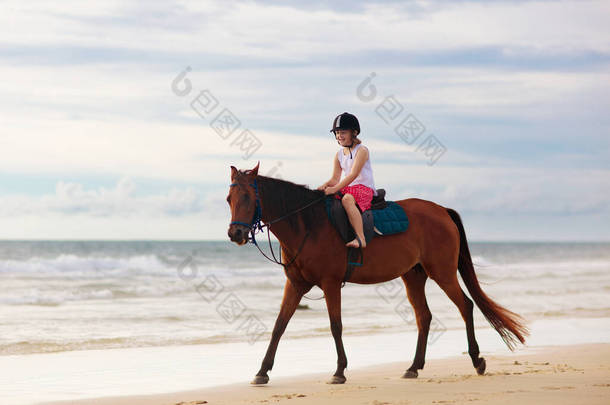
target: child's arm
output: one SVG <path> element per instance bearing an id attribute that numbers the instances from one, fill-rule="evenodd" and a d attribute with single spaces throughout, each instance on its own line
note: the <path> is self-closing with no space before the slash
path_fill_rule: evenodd
<path id="1" fill-rule="evenodd" d="M 344 187 L 348 185 L 359 175 L 362 168 L 368 159 L 369 155 L 368 149 L 363 146 L 358 152 L 353 165 L 350 173 L 342 180 L 338 183 L 325 189 L 326 194 L 333 194 L 339 191 Z"/>
<path id="2" fill-rule="evenodd" d="M 323 190 L 327 187 L 332 186 L 338 183 L 340 179 L 341 175 L 341 167 L 336 155 L 335 153 L 333 160 L 334 161 L 333 166 L 333 172 L 332 176 L 329 180 L 319 187 L 318 186 L 318 190 Z"/>

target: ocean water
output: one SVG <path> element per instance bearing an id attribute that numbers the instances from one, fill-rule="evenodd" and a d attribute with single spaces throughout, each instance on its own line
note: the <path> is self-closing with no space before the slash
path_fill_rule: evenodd
<path id="1" fill-rule="evenodd" d="M 268 341 L 280 305 L 285 277 L 281 268 L 263 258 L 253 245 L 237 246 L 228 242 L 101 242 L 1 241 L 0 249 L 0 356 L 83 350 L 192 345 L 251 344 Z M 484 290 L 499 303 L 523 316 L 527 322 L 581 318 L 601 319 L 607 326 L 610 315 L 610 243 L 469 243 L 477 273 Z M 362 286 L 349 283 L 343 290 L 343 314 L 344 336 L 410 332 L 417 330 L 401 281 L 395 280 L 384 284 Z M 316 338 L 329 335 L 328 319 L 321 291 L 314 287 L 288 326 L 284 339 Z M 464 325 L 457 309 L 433 281 L 427 283 L 428 302 L 434 317 L 432 341 L 446 331 L 463 330 Z M 475 308 L 475 325 L 483 329 L 488 323 Z"/>

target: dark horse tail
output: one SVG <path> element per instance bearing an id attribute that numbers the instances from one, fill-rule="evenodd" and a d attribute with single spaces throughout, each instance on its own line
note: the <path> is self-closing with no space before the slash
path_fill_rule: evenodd
<path id="1" fill-rule="evenodd" d="M 476 276 L 464 229 L 460 216 L 455 210 L 446 208 L 448 213 L 458 228 L 460 235 L 460 246 L 458 264 L 459 272 L 471 296 L 485 317 L 491 325 L 499 334 L 508 347 L 512 350 L 518 342 L 525 343 L 525 338 L 529 333 L 520 316 L 496 303 L 483 292 Z"/>

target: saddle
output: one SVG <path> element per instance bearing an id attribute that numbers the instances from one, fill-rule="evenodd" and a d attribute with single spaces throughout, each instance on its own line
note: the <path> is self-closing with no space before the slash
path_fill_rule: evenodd
<path id="1" fill-rule="evenodd" d="M 385 201 L 385 195 L 386 193 L 384 189 L 377 189 L 377 196 L 374 196 L 371 204 L 371 208 L 362 213 L 363 229 L 367 245 L 376 235 L 389 235 L 405 231 L 408 227 L 408 219 L 402 207 L 393 201 Z M 342 240 L 346 243 L 354 239 L 356 235 L 352 228 L 344 208 L 340 200 L 332 196 L 328 196 L 325 200 L 327 214 L 331 223 L 335 228 L 339 234 Z M 362 249 L 349 247 L 347 254 L 347 270 L 344 278 L 344 282 L 348 281 L 354 269 L 354 266 L 361 266 L 363 263 Z"/>

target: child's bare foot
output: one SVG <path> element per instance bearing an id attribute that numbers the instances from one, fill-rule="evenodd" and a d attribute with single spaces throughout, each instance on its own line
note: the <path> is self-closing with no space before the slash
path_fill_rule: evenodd
<path id="1" fill-rule="evenodd" d="M 366 242 L 362 242 L 358 236 L 356 236 L 356 238 L 345 245 L 348 247 L 361 248 L 365 248 L 366 246 Z"/>

